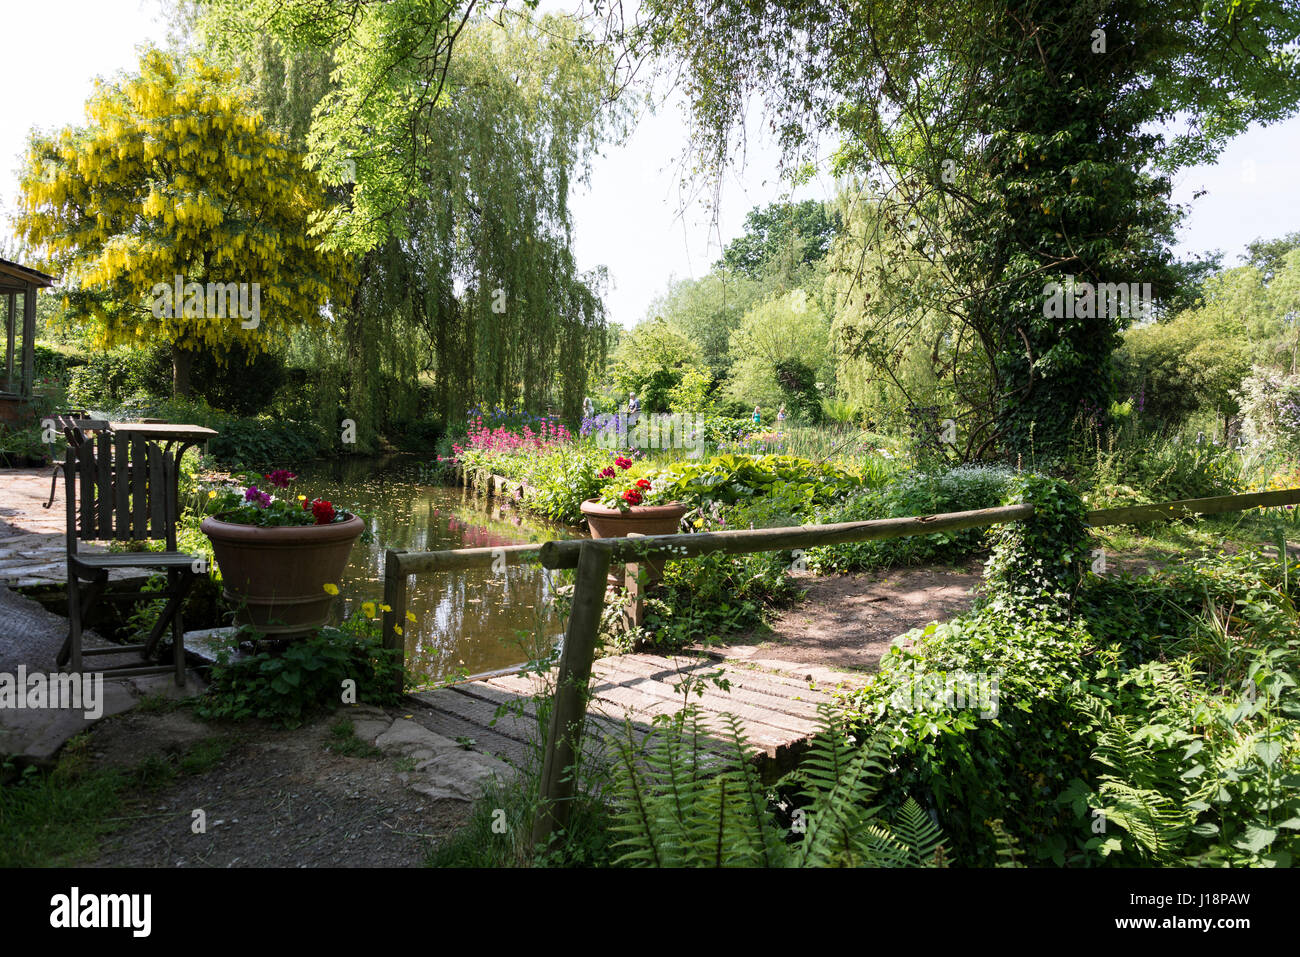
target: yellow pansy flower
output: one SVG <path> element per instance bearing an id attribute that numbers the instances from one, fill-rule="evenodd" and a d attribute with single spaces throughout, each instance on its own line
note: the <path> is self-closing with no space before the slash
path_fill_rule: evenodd
<path id="1" fill-rule="evenodd" d="M 403 635 L 403 630 L 401 626 L 394 624 L 394 632 L 398 635 Z"/>
<path id="2" fill-rule="evenodd" d="M 334 595 L 338 595 L 339 593 L 338 585 L 331 583 L 327 583 L 323 585 L 323 589 L 327 594 Z"/>
<path id="3" fill-rule="evenodd" d="M 417 621 L 416 616 L 411 612 L 407 610 L 406 615 L 407 620 L 413 622 Z"/>
<path id="4" fill-rule="evenodd" d="M 214 490 L 210 490 L 208 494 L 208 499 L 215 499 L 217 496 L 217 492 Z"/>
<path id="5" fill-rule="evenodd" d="M 367 617 L 375 617 L 375 606 L 373 602 L 364 602 L 362 606 L 362 610 Z"/>
<path id="6" fill-rule="evenodd" d="M 383 612 L 391 612 L 392 610 L 391 606 L 385 604 L 381 604 L 379 609 Z"/>

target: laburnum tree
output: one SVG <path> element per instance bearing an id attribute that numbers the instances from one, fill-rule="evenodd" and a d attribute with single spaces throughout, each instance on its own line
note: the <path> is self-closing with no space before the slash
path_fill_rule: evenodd
<path id="1" fill-rule="evenodd" d="M 143 51 L 139 72 L 110 83 L 98 81 L 86 105 L 87 125 L 31 137 L 20 181 L 17 231 L 61 277 L 68 318 L 97 326 L 102 345 L 167 343 L 172 348 L 175 394 L 188 395 L 190 365 L 199 350 L 209 350 L 221 364 L 240 343 L 240 355 L 255 356 L 298 325 L 326 321 L 329 303 L 348 289 L 350 266 L 346 255 L 324 251 L 310 234 L 311 222 L 326 212 L 325 192 L 318 178 L 255 109 L 233 75 L 196 58 L 179 59 L 157 49 Z M 244 306 L 257 308 L 230 315 L 234 289 L 242 291 Z M 179 284 L 183 301 L 173 301 Z"/>

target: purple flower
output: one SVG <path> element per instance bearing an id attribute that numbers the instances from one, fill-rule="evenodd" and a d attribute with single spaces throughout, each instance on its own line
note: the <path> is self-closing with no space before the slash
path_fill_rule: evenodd
<path id="1" fill-rule="evenodd" d="M 268 493 L 261 491 L 255 485 L 247 488 L 244 496 L 246 501 L 256 505 L 260 508 L 267 508 L 271 503 L 271 497 Z"/>

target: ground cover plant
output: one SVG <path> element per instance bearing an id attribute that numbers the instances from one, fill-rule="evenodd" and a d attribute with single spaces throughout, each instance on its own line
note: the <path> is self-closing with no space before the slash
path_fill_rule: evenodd
<path id="1" fill-rule="evenodd" d="M 994 560 L 979 610 L 909 636 L 913 647 L 893 651 L 866 689 L 845 698 L 846 714 L 864 728 L 891 735 L 898 773 L 891 778 L 893 806 L 920 792 L 931 800 L 958 859 L 984 865 L 997 862 L 999 832 L 987 823 L 997 817 L 1033 861 L 1063 865 L 1167 863 L 1290 863 L 1300 827 L 1294 790 L 1300 755 L 1296 747 L 1300 705 L 1291 671 L 1300 635 L 1294 562 L 1249 555 L 1213 558 L 1155 577 L 1108 579 L 1085 574 L 1081 505 L 1072 491 L 1058 484 L 1052 517 L 994 531 Z M 996 707 L 972 684 L 977 676 L 996 676 Z M 978 707 L 951 706 L 963 697 Z"/>
<path id="2" fill-rule="evenodd" d="M 326 709 L 338 706 L 350 681 L 355 702 L 379 705 L 398 703 L 406 679 L 400 650 L 385 648 L 377 630 L 381 609 L 368 602 L 368 607 L 360 609 L 337 627 L 323 627 L 317 635 L 291 642 L 284 649 L 262 650 L 236 658 L 232 655 L 239 644 L 258 636 L 239 632 L 220 649 L 207 691 L 194 708 L 197 715 L 208 720 L 262 719 L 278 726 L 293 728 Z"/>

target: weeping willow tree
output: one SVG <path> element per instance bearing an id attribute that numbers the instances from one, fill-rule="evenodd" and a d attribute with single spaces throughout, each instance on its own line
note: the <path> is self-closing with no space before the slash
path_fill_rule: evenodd
<path id="1" fill-rule="evenodd" d="M 832 317 L 831 339 L 837 358 L 837 385 L 841 394 L 879 426 L 911 427 L 915 414 L 925 414 L 938 421 L 951 418 L 956 424 L 957 451 L 967 458 L 979 456 L 987 434 L 984 426 L 996 402 L 995 356 L 976 328 L 962 321 L 960 310 L 948 308 L 953 281 L 941 249 L 914 223 L 907 223 L 908 211 L 897 194 L 874 181 L 846 181 L 836 201 L 844 227 L 828 251 L 826 293 Z M 909 408 L 932 411 L 909 413 Z"/>
<path id="2" fill-rule="evenodd" d="M 500 11 L 494 20 L 448 4 L 356 4 L 345 8 L 325 0 L 270 1 L 250 4 L 202 3 L 198 22 L 202 42 L 240 64 L 264 96 L 262 105 L 291 134 L 303 136 L 310 160 L 339 200 L 314 226 L 323 246 L 350 252 L 359 259 L 358 286 L 335 310 L 324 334 L 296 339 L 290 360 L 311 370 L 321 420 L 349 418 L 357 423 L 359 444 L 384 425 L 421 415 L 450 420 L 475 403 L 519 405 L 533 412 L 552 406 L 576 417 L 591 368 L 600 366 L 607 345 L 601 271 L 582 273 L 574 262 L 568 197 L 603 136 L 619 127 L 622 116 L 610 103 L 612 58 L 570 18 Z"/>

